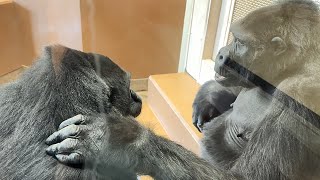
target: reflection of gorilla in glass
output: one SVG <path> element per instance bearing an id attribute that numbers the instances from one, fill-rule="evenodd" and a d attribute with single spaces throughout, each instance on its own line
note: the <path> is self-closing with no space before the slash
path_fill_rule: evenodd
<path id="1" fill-rule="evenodd" d="M 259 124 L 261 119 L 265 114 L 271 100 L 271 97 L 259 88 L 251 88 L 253 89 L 242 88 L 241 92 L 237 96 L 235 100 L 231 101 L 226 101 L 235 97 L 231 90 L 235 91 L 241 89 L 238 87 L 226 88 L 214 81 L 210 81 L 203 85 L 197 95 L 194 105 L 194 114 L 193 118 L 196 126 L 205 133 L 202 142 L 202 156 L 211 163 L 227 169 L 231 167 L 235 161 L 241 154 L 246 146 L 251 137 L 251 135 L 254 130 Z M 218 113 L 212 115 L 208 115 L 212 109 Z M 212 108 L 209 112 L 205 108 Z M 222 93 L 228 91 L 231 93 Z M 201 127 L 205 124 L 204 128 Z M 218 105 L 214 105 L 215 102 Z"/>
<path id="2" fill-rule="evenodd" d="M 203 85 L 198 93 L 193 106 L 194 108 L 193 121 L 196 127 L 204 132 L 203 147 L 203 156 L 213 164 L 228 169 L 242 168 L 242 172 L 259 173 L 256 169 L 242 166 L 245 162 L 241 161 L 242 157 L 254 157 L 252 151 L 257 151 L 258 146 L 249 141 L 254 138 L 253 142 L 266 142 L 266 138 L 272 138 L 271 129 L 265 129 L 261 127 L 274 127 L 279 134 L 274 136 L 273 141 L 268 148 L 278 149 L 284 151 L 283 157 L 291 158 L 287 162 L 296 162 L 294 153 L 290 154 L 289 150 L 294 147 L 301 151 L 300 158 L 304 157 L 305 164 L 313 164 L 317 167 L 318 157 L 310 160 L 310 152 L 317 151 L 319 156 L 320 150 L 309 144 L 314 144 L 308 136 L 301 131 L 310 126 L 319 131 L 319 103 L 306 96 L 319 94 L 315 89 L 320 87 L 317 83 L 309 84 L 311 79 L 316 82 L 318 72 L 314 66 L 319 64 L 314 57 L 319 55 L 313 49 L 319 47 L 309 34 L 319 27 L 319 13 L 316 5 L 309 1 L 288 1 L 284 4 L 260 9 L 250 14 L 244 19 L 232 25 L 231 30 L 234 36 L 234 41 L 229 45 L 221 49 L 215 61 L 216 81 L 210 81 Z M 288 177 L 295 176 L 286 174 L 293 171 L 292 167 L 282 163 L 281 171 Z M 274 159 L 268 154 L 260 154 L 259 159 L 273 160 L 273 164 L 282 159 Z M 288 137 L 281 139 L 279 135 Z M 254 174 L 258 180 L 260 175 Z M 287 127 L 282 127 L 282 124 L 287 124 Z M 300 171 L 298 166 L 295 173 Z M 299 178 L 306 178 L 300 174 Z M 263 131 L 271 133 L 262 134 Z M 320 135 L 313 137 L 319 139 Z M 279 142 L 285 142 L 282 146 Z M 270 174 L 270 177 L 277 177 Z M 290 131 L 290 135 L 285 135 Z M 277 151 L 279 156 L 281 151 Z"/>
<path id="3" fill-rule="evenodd" d="M 0 179 L 92 179 L 96 177 L 104 179 L 115 177 L 122 179 L 137 179 L 135 174 L 122 167 L 110 166 L 104 166 L 106 175 L 91 170 L 65 166 L 46 154 L 44 150 L 46 148 L 45 139 L 57 129 L 62 120 L 80 113 L 85 114 L 94 114 L 101 113 L 112 114 L 114 110 L 124 116 L 131 115 L 136 116 L 140 113 L 141 107 L 141 101 L 135 93 L 129 89 L 130 83 L 129 75 L 106 57 L 100 55 L 80 52 L 60 46 L 45 47 L 44 53 L 36 63 L 25 72 L 19 80 L 0 88 L 0 120 L 1 124 L 0 129 L 0 152 L 1 162 Z M 97 131 L 93 133 L 99 137 L 105 132 Z M 94 143 L 90 148 L 97 150 Z M 76 143 L 76 141 L 70 141 L 70 143 Z M 58 150 L 63 152 L 63 148 Z M 77 158 L 77 154 L 72 157 Z"/>
<path id="4" fill-rule="evenodd" d="M 204 152 L 210 163 L 198 157 L 177 144 L 157 136 L 137 123 L 134 119 L 113 115 L 98 115 L 98 118 L 87 117 L 83 123 L 80 118 L 66 121 L 60 126 L 64 127 L 48 138 L 48 152 L 54 156 L 62 156 L 55 148 L 69 149 L 64 152 L 64 159 L 58 159 L 61 163 L 70 164 L 78 161 L 71 154 L 78 152 L 82 153 L 83 162 L 87 164 L 98 163 L 102 169 L 104 163 L 123 167 L 140 174 L 148 174 L 157 179 L 247 179 L 255 180 L 266 179 L 320 179 L 320 131 L 319 106 L 320 92 L 319 74 L 320 68 L 319 59 L 320 15 L 317 5 L 311 1 L 305 0 L 287 0 L 268 7 L 262 8 L 253 12 L 231 27 L 235 40 L 221 50 L 216 63 L 217 78 L 219 82 L 209 82 L 202 87 L 195 101 L 194 123 L 201 129 L 204 123 L 213 118 L 209 123 L 204 126 Z M 93 154 L 82 146 L 93 148 L 91 139 L 103 141 L 98 144 L 101 151 L 97 151 Z M 98 130 L 106 132 L 103 137 L 81 135 L 85 132 L 88 134 Z M 80 130 L 79 141 L 73 144 L 68 143 Z M 94 129 L 86 128 L 97 122 L 101 123 Z M 67 126 L 79 127 L 78 132 Z"/>

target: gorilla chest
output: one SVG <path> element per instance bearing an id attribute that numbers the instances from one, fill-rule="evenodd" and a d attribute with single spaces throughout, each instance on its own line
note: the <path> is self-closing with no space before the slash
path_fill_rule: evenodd
<path id="1" fill-rule="evenodd" d="M 242 90 L 233 104 L 233 109 L 228 118 L 229 122 L 230 123 L 241 128 L 247 129 L 248 128 L 253 128 L 257 126 L 260 122 L 261 121 L 261 117 L 263 117 L 271 101 L 271 97 L 260 89 L 261 88 L 255 87 L 257 88 L 250 89 L 246 89 Z"/>

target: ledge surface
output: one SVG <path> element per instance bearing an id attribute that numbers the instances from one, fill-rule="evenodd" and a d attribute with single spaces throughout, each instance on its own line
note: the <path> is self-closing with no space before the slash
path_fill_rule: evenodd
<path id="1" fill-rule="evenodd" d="M 149 77 L 148 90 L 148 102 L 157 119 L 159 120 L 162 126 L 167 133 L 170 139 L 182 145 L 188 149 L 198 154 L 200 153 L 199 145 L 199 141 L 202 136 L 192 124 L 192 104 L 195 96 L 200 86 L 191 76 L 185 73 L 176 73 L 174 74 L 154 75 Z"/>

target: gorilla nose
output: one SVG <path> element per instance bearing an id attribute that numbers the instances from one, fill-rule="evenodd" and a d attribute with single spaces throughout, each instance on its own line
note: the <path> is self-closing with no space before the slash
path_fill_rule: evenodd
<path id="1" fill-rule="evenodd" d="M 223 48 L 221 48 L 216 57 L 214 70 L 218 73 L 220 74 L 222 73 L 221 70 L 222 69 L 226 66 L 228 66 L 228 65 L 231 61 L 230 62 L 229 49 L 225 47 Z"/>
<path id="2" fill-rule="evenodd" d="M 229 52 L 226 52 L 226 51 L 222 49 L 223 50 L 220 50 L 217 56 L 216 61 L 217 62 L 222 64 L 226 64 L 230 61 Z"/>
<path id="3" fill-rule="evenodd" d="M 140 97 L 132 90 L 130 88 L 130 94 L 132 99 L 136 102 L 137 102 L 141 103 L 142 101 Z"/>
<path id="4" fill-rule="evenodd" d="M 130 113 L 133 117 L 137 117 L 141 112 L 142 106 L 142 100 L 134 91 L 130 89 L 130 95 L 132 99 L 132 101 L 130 107 L 130 112 L 132 113 Z"/>

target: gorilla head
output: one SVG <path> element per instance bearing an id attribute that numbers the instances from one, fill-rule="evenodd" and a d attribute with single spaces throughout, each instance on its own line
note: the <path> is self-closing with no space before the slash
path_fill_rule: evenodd
<path id="1" fill-rule="evenodd" d="M 0 88 L 0 121 L 1 125 L 0 130 L 1 151 L 0 155 L 3 162 L 8 170 L 0 171 L 0 176 L 4 179 L 91 179 L 98 176 L 95 171 L 91 171 L 85 168 L 75 168 L 66 166 L 59 163 L 54 159 L 46 155 L 44 151 L 46 147 L 45 140 L 51 133 L 57 130 L 60 123 L 64 120 L 78 114 L 92 115 L 101 114 L 107 114 L 114 111 L 124 117 L 129 116 L 138 116 L 141 110 L 141 100 L 130 88 L 130 75 L 106 57 L 98 54 L 80 52 L 63 46 L 56 45 L 46 47 L 42 55 L 36 63 L 32 66 L 16 81 Z M 109 179 L 113 172 L 118 179 L 121 174 L 123 179 L 136 179 L 136 175 L 120 168 L 113 168 L 108 175 Z"/>
<path id="2" fill-rule="evenodd" d="M 253 11 L 244 18 L 232 25 L 230 29 L 234 38 L 233 42 L 220 50 L 215 62 L 216 80 L 225 85 L 235 85 L 243 83 L 247 84 L 255 80 L 256 77 L 260 77 L 274 86 L 276 86 L 286 78 L 300 73 L 303 65 L 309 63 L 310 53 L 315 54 L 315 50 L 318 46 L 317 41 L 313 40 L 320 33 L 315 30 L 319 28 L 319 17 L 317 7 L 312 1 L 298 1 L 287 1 Z M 238 81 L 240 76 L 243 81 Z"/>
<path id="3" fill-rule="evenodd" d="M 126 72 L 108 58 L 102 55 L 90 53 L 86 53 L 60 46 L 54 46 L 45 48 L 46 53 L 51 57 L 56 78 L 55 84 L 59 87 L 65 87 L 63 88 L 58 88 L 57 91 L 61 99 L 66 100 L 75 100 L 71 104 L 67 104 L 69 112 L 74 109 L 75 113 L 88 108 L 80 108 L 83 106 L 89 107 L 90 110 L 96 113 L 108 112 L 111 107 L 118 110 L 122 114 L 126 116 L 130 115 L 135 117 L 139 115 L 141 110 L 141 100 L 134 91 L 130 90 L 130 74 Z M 61 114 L 65 115 L 66 110 L 60 109 Z M 66 106 L 66 103 L 62 102 L 61 103 L 60 107 Z M 62 117 L 64 120 L 66 117 Z"/>
<path id="4" fill-rule="evenodd" d="M 231 26 L 231 31 L 234 37 L 233 42 L 221 49 L 215 61 L 216 81 L 225 87 L 232 88 L 231 86 L 242 86 L 247 87 L 238 94 L 232 110 L 227 111 L 204 126 L 204 143 L 208 158 L 220 166 L 248 177 L 243 179 L 282 179 L 286 176 L 290 179 L 313 179 L 310 177 L 319 177 L 319 148 L 315 148 L 314 139 L 319 139 L 319 134 L 310 136 L 310 131 L 302 128 L 307 126 L 318 132 L 320 125 L 320 116 L 319 95 L 319 76 L 320 68 L 319 63 L 320 51 L 319 40 L 320 18 L 318 6 L 313 1 L 303 0 L 286 0 L 273 5 L 256 10 Z M 216 84 L 211 94 L 203 97 L 208 99 L 222 93 L 217 91 Z M 219 98 L 211 98 L 211 105 L 220 104 L 224 101 L 213 101 Z M 264 167 L 256 167 L 258 163 L 262 163 Z M 208 89 L 200 89 L 205 93 Z M 290 149 L 294 150 L 299 149 L 290 153 Z M 239 131 L 247 133 L 242 135 Z M 272 92 L 267 88 L 272 87 Z M 202 106 L 199 102 L 196 106 Z M 270 160 L 269 164 L 265 162 Z"/>

